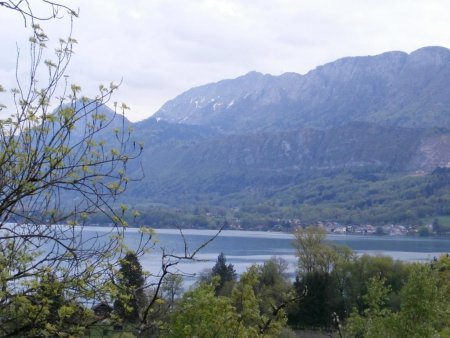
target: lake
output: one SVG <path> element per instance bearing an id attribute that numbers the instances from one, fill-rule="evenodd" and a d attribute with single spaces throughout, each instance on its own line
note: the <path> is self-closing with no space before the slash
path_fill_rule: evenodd
<path id="1" fill-rule="evenodd" d="M 235 231 L 225 230 L 213 241 L 199 252 L 196 257 L 203 261 L 183 263 L 177 266 L 179 273 L 195 275 L 206 269 L 210 269 L 214 265 L 218 255 L 223 251 L 229 263 L 233 264 L 238 274 L 243 272 L 252 264 L 258 264 L 274 256 L 283 257 L 289 264 L 289 272 L 293 274 L 296 269 L 296 262 L 295 251 L 292 245 L 293 238 L 291 234 L 272 232 L 244 231 Z M 450 252 L 450 238 L 389 236 L 328 235 L 327 240 L 334 244 L 347 245 L 358 254 L 383 255 L 389 255 L 396 259 L 407 261 L 430 261 L 441 254 Z M 157 242 L 152 251 L 141 258 L 141 262 L 145 270 L 155 273 L 160 269 L 160 254 L 162 246 L 169 252 L 176 254 L 182 254 L 184 249 L 183 241 L 178 230 L 174 229 L 157 229 L 154 238 Z M 189 249 L 192 251 L 214 235 L 215 231 L 207 230 L 183 230 Z M 131 228 L 126 230 L 125 241 L 130 247 L 135 247 L 139 237 L 138 229 Z M 106 231 L 106 228 L 88 227 L 83 231 L 88 232 Z M 192 281 L 196 278 L 192 276 L 186 282 Z"/>

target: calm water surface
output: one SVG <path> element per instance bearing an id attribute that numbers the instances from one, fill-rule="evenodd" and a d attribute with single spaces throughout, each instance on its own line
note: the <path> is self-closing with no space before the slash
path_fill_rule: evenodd
<path id="1" fill-rule="evenodd" d="M 177 266 L 180 272 L 194 275 L 212 267 L 221 251 L 225 254 L 228 262 L 233 264 L 238 273 L 244 272 L 249 265 L 256 263 L 260 263 L 274 256 L 283 257 L 289 264 L 289 272 L 294 273 L 296 268 L 296 261 L 295 252 L 292 244 L 293 236 L 285 233 L 246 231 L 223 231 L 217 238 L 199 252 L 197 257 L 203 261 L 183 263 Z M 396 259 L 407 261 L 429 261 L 443 253 L 450 253 L 450 238 L 429 238 L 397 236 L 380 236 L 328 235 L 327 240 L 334 244 L 347 245 L 358 254 L 383 255 L 389 255 Z M 151 252 L 142 257 L 141 262 L 145 270 L 155 273 L 159 270 L 161 263 L 160 258 L 161 248 L 164 247 L 166 251 L 176 254 L 181 254 L 185 251 L 183 241 L 178 230 L 172 229 L 157 229 L 155 238 L 157 242 Z M 183 230 L 189 250 L 193 250 L 213 236 L 216 232 L 207 230 Z M 127 229 L 125 240 L 130 247 L 136 246 L 140 236 L 137 229 Z M 106 231 L 102 228 L 88 227 L 85 234 L 91 232 Z"/>

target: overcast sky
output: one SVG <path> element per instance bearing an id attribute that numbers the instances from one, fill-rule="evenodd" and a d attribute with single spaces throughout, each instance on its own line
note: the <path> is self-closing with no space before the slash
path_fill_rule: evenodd
<path id="1" fill-rule="evenodd" d="M 66 4 L 80 11 L 80 17 L 74 21 L 74 36 L 79 42 L 68 72 L 72 82 L 81 85 L 86 96 L 94 96 L 98 84 L 124 80 L 114 99 L 128 104 L 132 109 L 127 116 L 134 121 L 145 119 L 158 110 L 166 101 L 195 86 L 239 76 L 253 70 L 278 75 L 284 72 L 305 73 L 319 65 L 347 56 L 372 55 L 392 50 L 412 51 L 425 46 L 436 45 L 450 47 L 450 1 L 442 0 L 238 0 L 61 0 Z M 31 32 L 24 27 L 21 17 L 17 14 L 0 8 L 0 83 L 7 87 L 13 85 L 16 59 L 16 43 L 20 46 L 22 55 L 26 52 L 25 43 Z M 51 21 L 42 25 L 51 38 L 66 37 L 69 22 L 62 20 L 58 22 Z M 32 5 L 39 0 L 31 0 Z"/>

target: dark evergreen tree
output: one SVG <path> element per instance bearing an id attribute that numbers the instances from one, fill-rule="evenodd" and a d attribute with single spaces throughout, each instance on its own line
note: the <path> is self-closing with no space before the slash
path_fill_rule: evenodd
<path id="1" fill-rule="evenodd" d="M 212 276 L 219 276 L 220 280 L 219 285 L 215 288 L 216 295 L 221 294 L 225 291 L 227 293 L 225 289 L 228 289 L 227 285 L 233 284 L 236 279 L 237 274 L 236 273 L 233 264 L 226 264 L 226 258 L 224 254 L 220 253 L 216 263 L 212 269 Z"/>
<path id="2" fill-rule="evenodd" d="M 123 259 L 121 259 L 118 279 L 118 283 L 120 290 L 118 297 L 114 303 L 114 310 L 119 317 L 126 321 L 135 322 L 139 320 L 139 309 L 143 306 L 145 299 L 143 288 L 145 282 L 142 267 L 137 256 L 134 252 L 128 252 Z"/>
<path id="3" fill-rule="evenodd" d="M 319 328 L 330 328 L 333 324 L 333 312 L 340 314 L 336 306 L 336 302 L 338 297 L 336 293 L 336 286 L 332 275 L 326 272 L 310 272 L 298 277 L 294 283 L 294 289 L 298 296 L 299 302 L 291 307 L 288 316 L 288 321 L 292 326 L 306 328 L 310 327 Z"/>

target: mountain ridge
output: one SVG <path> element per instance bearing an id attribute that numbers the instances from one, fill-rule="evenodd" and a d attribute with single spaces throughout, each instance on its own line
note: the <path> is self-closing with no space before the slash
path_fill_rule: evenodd
<path id="1" fill-rule="evenodd" d="M 351 222 L 378 222 L 427 220 L 431 217 L 450 217 L 450 145 L 450 50 L 440 47 L 425 47 L 411 53 L 393 51 L 374 56 L 348 57 L 318 67 L 303 75 L 288 73 L 277 76 L 255 72 L 250 72 L 235 79 L 229 79 L 191 89 L 168 101 L 155 116 L 137 123 L 131 123 L 136 141 L 143 141 L 144 147 L 140 165 L 129 164 L 130 173 L 144 169 L 144 178 L 139 182 L 130 182 L 122 200 L 144 209 L 150 206 L 180 208 L 215 207 L 238 212 L 245 205 L 248 210 L 272 210 L 269 222 L 274 218 L 293 217 L 312 221 L 323 219 Z M 254 226 L 261 215 L 255 213 Z"/>
<path id="2" fill-rule="evenodd" d="M 374 56 L 347 57 L 319 66 L 303 75 L 292 73 L 287 73 L 277 76 L 252 72 L 234 79 L 225 80 L 190 89 L 164 104 L 154 117 L 171 122 L 187 124 L 208 125 L 229 133 L 253 131 L 295 129 L 308 127 L 319 128 L 340 125 L 353 121 L 373 122 L 399 126 L 425 126 L 429 127 L 450 126 L 450 121 L 446 118 L 450 110 L 450 50 L 443 47 L 424 47 L 408 54 L 403 52 L 388 52 Z M 437 95 L 440 102 L 434 102 Z M 428 116 L 422 115 L 428 109 Z"/>

